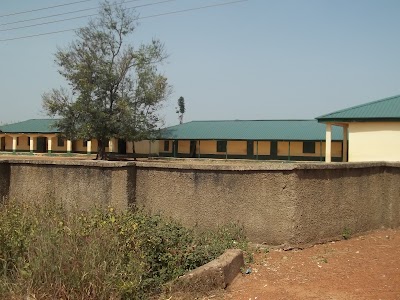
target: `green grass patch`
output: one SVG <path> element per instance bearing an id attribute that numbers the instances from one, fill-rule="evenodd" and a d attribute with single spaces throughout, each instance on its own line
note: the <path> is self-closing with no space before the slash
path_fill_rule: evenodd
<path id="1" fill-rule="evenodd" d="M 163 284 L 219 256 L 227 248 L 246 248 L 247 244 L 242 227 L 233 224 L 212 231 L 200 232 L 183 227 L 179 223 L 156 216 L 151 216 L 140 211 L 129 211 L 118 213 L 111 208 L 107 210 L 93 210 L 85 212 L 68 212 L 57 204 L 39 205 L 11 202 L 0 205 L 0 299 L 104 299 L 146 299 L 161 292 Z"/>

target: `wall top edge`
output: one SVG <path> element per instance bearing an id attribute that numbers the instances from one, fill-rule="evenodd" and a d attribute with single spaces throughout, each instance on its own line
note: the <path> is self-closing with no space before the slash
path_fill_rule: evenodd
<path id="1" fill-rule="evenodd" d="M 63 160 L 27 159 L 0 159 L 0 164 L 5 163 L 13 164 L 36 165 L 47 165 L 70 166 L 82 166 L 95 167 L 114 168 L 132 166 L 136 164 L 133 162 L 111 161 L 82 160 L 64 159 Z"/>
<path id="2" fill-rule="evenodd" d="M 212 160 L 192 161 L 186 160 L 164 161 L 123 161 L 106 161 L 84 160 L 42 160 L 36 159 L 32 160 L 26 159 L 0 159 L 0 164 L 7 163 L 11 164 L 38 165 L 76 166 L 98 167 L 105 168 L 115 168 L 136 166 L 140 168 L 174 169 L 187 170 L 207 170 L 211 171 L 215 170 L 228 171 L 282 171 L 324 169 L 350 169 L 359 168 L 382 167 L 389 167 L 400 168 L 400 162 L 368 162 L 346 163 L 296 162 L 270 162 L 226 161 Z"/>

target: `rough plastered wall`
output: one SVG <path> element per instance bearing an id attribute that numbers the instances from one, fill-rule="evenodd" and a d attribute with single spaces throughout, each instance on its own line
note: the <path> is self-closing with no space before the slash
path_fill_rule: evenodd
<path id="1" fill-rule="evenodd" d="M 317 242 L 339 237 L 346 231 L 354 234 L 382 227 L 400 227 L 400 165 L 381 163 L 355 164 L 342 163 L 336 164 L 307 163 L 301 164 L 273 164 L 221 165 L 217 163 L 210 165 L 192 165 L 180 166 L 175 163 L 151 164 L 138 163 L 136 199 L 138 204 L 155 212 L 161 212 L 166 215 L 177 219 L 188 225 L 197 225 L 204 228 L 211 228 L 217 225 L 233 221 L 243 223 L 250 240 L 257 243 L 300 245 Z"/>
<path id="2" fill-rule="evenodd" d="M 179 220 L 186 225 L 192 226 L 197 224 L 200 228 L 213 228 L 219 225 L 231 222 L 238 222 L 244 225 L 251 240 L 262 241 L 267 241 L 271 244 L 281 244 L 291 239 L 293 230 L 293 219 L 295 212 L 296 195 L 294 190 L 295 174 L 284 170 L 253 170 L 249 167 L 244 167 L 213 165 L 181 166 L 174 164 L 153 165 L 138 163 L 137 170 L 136 197 L 137 204 L 156 213 L 161 213 Z"/>
<path id="3" fill-rule="evenodd" d="M 135 175 L 135 167 L 126 167 L 126 163 L 120 164 L 116 163 L 98 162 L 93 162 L 65 161 L 61 162 L 37 161 L 15 161 L 10 163 L 10 172 L 9 195 L 10 199 L 17 199 L 25 201 L 45 201 L 52 200 L 59 201 L 68 206 L 81 208 L 85 209 L 95 207 L 105 207 L 112 206 L 118 209 L 127 209 L 128 205 L 133 202 L 134 195 L 133 195 L 135 180 L 131 177 Z"/>
<path id="4" fill-rule="evenodd" d="M 370 164 L 306 165 L 294 171 L 297 178 L 295 187 L 297 202 L 296 207 L 294 239 L 290 243 L 295 244 L 301 244 L 330 239 L 339 236 L 345 232 L 358 233 L 382 227 L 400 227 L 400 187 L 398 183 L 400 178 L 400 170 L 399 165 L 394 165 L 378 163 L 378 164 L 368 163 Z"/>
<path id="5" fill-rule="evenodd" d="M 250 240 L 254 242 L 275 245 L 303 245 L 336 238 L 346 231 L 355 234 L 382 227 L 400 227 L 400 164 L 380 162 L 372 163 L 280 163 L 230 162 L 203 160 L 172 160 L 153 162 L 45 161 L 0 160 L 0 195 L 27 201 L 61 201 L 67 205 L 83 208 L 112 206 L 122 210 L 134 203 L 150 211 L 172 217 L 187 225 L 203 228 L 214 228 L 223 223 L 236 222 L 243 224 Z"/>

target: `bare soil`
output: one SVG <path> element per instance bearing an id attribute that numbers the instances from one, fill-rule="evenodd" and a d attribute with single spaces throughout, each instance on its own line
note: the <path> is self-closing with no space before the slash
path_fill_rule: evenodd
<path id="1" fill-rule="evenodd" d="M 221 299 L 243 299 L 247 300 L 266 299 L 382 299 L 400 299 L 400 228 L 374 231 L 364 235 L 340 241 L 316 245 L 307 249 L 286 251 L 280 250 L 267 250 L 259 249 L 254 255 L 254 262 L 248 266 L 252 272 L 247 275 L 239 275 L 228 288 Z M 221 296 L 211 297 L 215 299 Z"/>

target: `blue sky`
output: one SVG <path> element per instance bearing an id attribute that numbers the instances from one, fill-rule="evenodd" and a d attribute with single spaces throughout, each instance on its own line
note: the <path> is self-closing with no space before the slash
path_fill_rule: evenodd
<path id="1" fill-rule="evenodd" d="M 174 92 L 162 111 L 167 125 L 175 125 L 178 121 L 175 109 L 177 99 L 181 96 L 185 97 L 187 110 L 183 121 L 229 119 L 308 119 L 343 108 L 399 94 L 400 88 L 400 0 L 250 0 L 241 3 L 142 20 L 131 42 L 136 45 L 157 38 L 163 41 L 170 56 L 161 68 L 173 86 Z M 74 37 L 73 31 L 28 39 L 0 42 L 0 123 L 46 117 L 41 107 L 41 95 L 52 88 L 66 85 L 57 72 L 53 57 L 58 47 L 65 47 Z M 99 1 L 95 0 L 60 8 L 0 18 L 0 40 L 40 33 L 79 27 L 85 24 L 85 19 L 9 31 L 5 29 L 32 23 L 8 25 L 1 24 L 58 13 L 97 6 Z M 142 16 L 232 1 L 228 0 L 177 0 L 136 10 Z M 63 0 L 0 1 L 0 15 L 72 2 Z M 142 0 L 127 4 L 131 6 L 157 2 L 162 0 Z"/>

